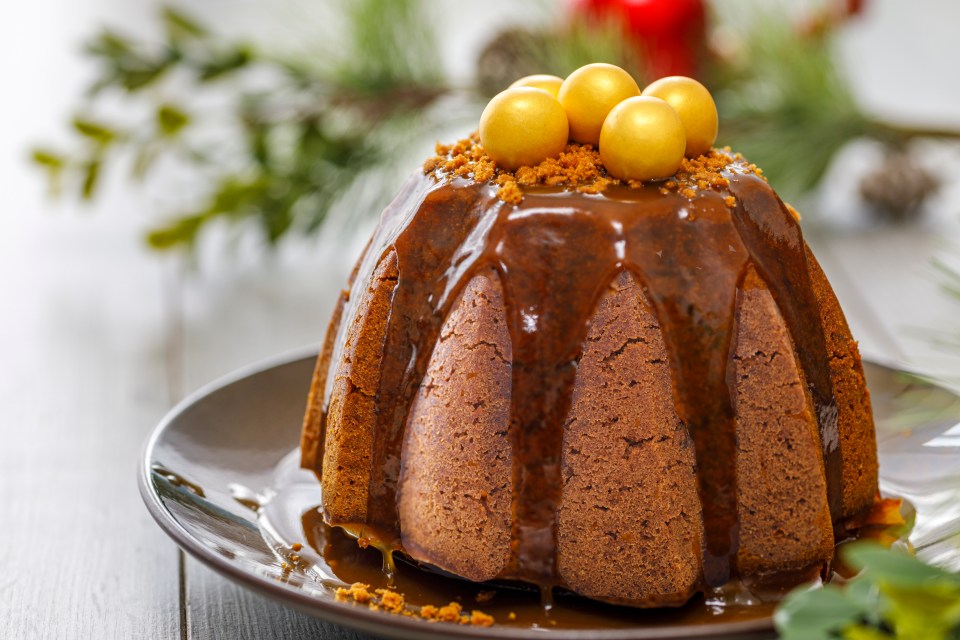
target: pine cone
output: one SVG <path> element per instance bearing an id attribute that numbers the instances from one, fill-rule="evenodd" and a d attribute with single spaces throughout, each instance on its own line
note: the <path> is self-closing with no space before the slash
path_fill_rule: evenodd
<path id="1" fill-rule="evenodd" d="M 859 186 L 860 195 L 872 208 L 875 216 L 879 219 L 902 223 L 915 219 L 921 215 L 923 206 L 927 198 L 937 192 L 941 186 L 940 180 L 917 162 L 908 152 L 900 150 L 889 150 L 880 166 L 863 177 Z"/>
<path id="2" fill-rule="evenodd" d="M 520 28 L 510 28 L 499 33 L 482 51 L 477 62 L 477 78 L 480 89 L 485 93 L 494 94 L 506 89 L 511 83 L 522 77 L 542 72 L 535 57 L 535 52 L 542 44 L 545 38 L 543 34 Z"/>

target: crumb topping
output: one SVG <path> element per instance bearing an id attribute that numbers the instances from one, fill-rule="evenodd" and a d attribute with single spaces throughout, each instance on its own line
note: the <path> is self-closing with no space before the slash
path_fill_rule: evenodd
<path id="1" fill-rule="evenodd" d="M 338 588 L 335 593 L 336 600 L 342 602 L 352 601 L 359 604 L 366 604 L 370 609 L 408 617 L 417 617 L 432 622 L 443 622 L 482 627 L 491 627 L 495 623 L 494 617 L 476 609 L 466 614 L 459 603 L 453 602 L 443 606 L 425 605 L 418 609 L 407 604 L 404 595 L 390 589 L 371 589 L 370 585 L 357 582 L 346 588 Z"/>
<path id="2" fill-rule="evenodd" d="M 497 197 L 510 204 L 518 204 L 523 200 L 524 188 L 540 186 L 562 186 L 587 194 L 601 193 L 610 186 L 623 184 L 638 189 L 643 183 L 636 181 L 622 181 L 610 175 L 605 168 L 598 151 L 588 144 L 570 143 L 559 156 L 548 158 L 536 166 L 524 166 L 512 171 L 498 167 L 481 146 L 478 135 L 474 133 L 469 137 L 448 145 L 437 143 L 436 154 L 424 163 L 423 169 L 426 174 L 453 176 L 472 179 L 477 183 L 489 182 L 498 186 Z M 694 158 L 684 158 L 676 174 L 665 181 L 659 181 L 662 194 L 677 193 L 689 199 L 695 198 L 699 192 L 711 190 L 724 193 L 730 182 L 724 173 L 732 170 L 742 174 L 753 174 L 765 180 L 761 169 L 754 164 L 748 164 L 742 156 L 726 147 L 722 149 L 712 149 L 705 154 Z M 728 194 L 723 201 L 730 208 L 736 206 L 736 199 Z"/>

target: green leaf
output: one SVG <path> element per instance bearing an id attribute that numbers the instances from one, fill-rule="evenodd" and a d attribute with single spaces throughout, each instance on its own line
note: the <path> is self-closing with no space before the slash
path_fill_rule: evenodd
<path id="1" fill-rule="evenodd" d="M 185 13 L 168 5 L 163 8 L 161 16 L 168 39 L 173 43 L 177 43 L 191 39 L 199 39 L 208 35 L 208 30 L 199 24 L 199 22 Z"/>
<path id="2" fill-rule="evenodd" d="M 903 589 L 914 589 L 923 588 L 941 581 L 960 587 L 960 577 L 922 562 L 904 552 L 893 549 L 887 549 L 878 545 L 865 543 L 844 547 L 844 558 L 853 568 L 868 571 L 871 581 Z"/>
<path id="3" fill-rule="evenodd" d="M 890 634 L 875 628 L 861 625 L 856 625 L 842 629 L 841 636 L 844 640 L 892 640 Z"/>
<path id="4" fill-rule="evenodd" d="M 146 68 L 136 69 L 125 69 L 119 76 L 120 85 L 126 90 L 133 93 L 150 85 L 160 78 L 163 73 L 167 70 L 168 66 L 166 63 L 160 63 Z"/>
<path id="5" fill-rule="evenodd" d="M 911 588 L 899 588 L 888 585 L 881 585 L 881 590 L 889 602 L 889 618 L 899 637 L 923 637 L 932 638 L 946 638 L 950 630 L 960 628 L 960 586 L 943 581 L 928 585 L 921 589 Z"/>
<path id="6" fill-rule="evenodd" d="M 847 640 L 952 640 L 960 631 L 960 577 L 923 563 L 900 550 L 884 548 L 874 543 L 860 542 L 843 547 L 844 560 L 852 567 L 861 569 L 861 573 L 842 588 L 829 586 L 820 589 L 794 591 L 779 607 L 774 618 L 777 629 L 784 638 L 822 640 L 841 637 Z"/>
<path id="7" fill-rule="evenodd" d="M 163 251 L 172 249 L 181 246 L 190 246 L 195 242 L 199 231 L 209 218 L 208 214 L 202 213 L 182 217 L 162 227 L 157 228 L 149 232 L 146 239 L 149 246 L 154 249 Z"/>
<path id="8" fill-rule="evenodd" d="M 189 115 L 179 108 L 170 104 L 163 104 L 157 109 L 156 119 L 159 129 L 165 137 L 175 137 L 185 127 L 190 123 L 190 119 Z"/>
<path id="9" fill-rule="evenodd" d="M 32 151 L 31 156 L 34 163 L 52 170 L 60 170 L 65 166 L 66 162 L 65 158 L 61 154 L 38 148 Z"/>
<path id="10" fill-rule="evenodd" d="M 253 52 L 247 47 L 242 45 L 225 53 L 216 55 L 205 61 L 199 65 L 198 75 L 201 81 L 210 81 L 216 79 L 245 67 L 250 63 L 253 58 Z"/>
<path id="11" fill-rule="evenodd" d="M 62 182 L 62 175 L 67 165 L 67 161 L 65 157 L 57 153 L 39 148 L 32 150 L 31 157 L 33 162 L 46 171 L 48 182 L 48 190 L 50 195 L 57 196 L 60 194 Z"/>
<path id="12" fill-rule="evenodd" d="M 778 631 L 785 640 L 801 639 L 816 640 L 831 638 L 843 628 L 858 622 L 868 611 L 862 603 L 848 597 L 839 588 L 829 585 L 822 588 L 793 591 L 779 606 L 774 617 L 774 622 Z"/>
<path id="13" fill-rule="evenodd" d="M 105 88 L 118 87 L 130 92 L 134 92 L 152 84 L 178 59 L 178 53 L 172 49 L 164 49 L 154 53 L 142 45 L 111 31 L 104 31 L 86 46 L 87 53 L 99 59 L 103 68 L 100 77 L 93 82 L 87 91 L 90 96 L 95 96 Z"/>
<path id="14" fill-rule="evenodd" d="M 84 200 L 88 200 L 92 198 L 94 194 L 99 181 L 100 172 L 102 163 L 100 159 L 93 159 L 86 164 L 84 168 L 83 178 L 81 190 L 81 195 Z"/>
<path id="15" fill-rule="evenodd" d="M 130 40 L 110 30 L 104 30 L 86 45 L 85 50 L 92 55 L 113 59 L 121 58 L 133 54 L 133 46 Z"/>
<path id="16" fill-rule="evenodd" d="M 102 146 L 106 146 L 115 140 L 118 136 L 118 132 L 106 125 L 82 118 L 78 117 L 73 119 L 73 127 L 79 134 L 93 141 Z"/>

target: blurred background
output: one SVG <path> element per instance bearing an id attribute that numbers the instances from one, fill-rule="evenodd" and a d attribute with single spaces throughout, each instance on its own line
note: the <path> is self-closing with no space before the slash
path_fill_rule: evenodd
<path id="1" fill-rule="evenodd" d="M 7 446 L 0 446 L 0 477 L 12 527 L 0 548 L 0 591 L 21 579 L 34 591 L 13 590 L 0 611 L 27 612 L 48 598 L 43 581 L 24 578 L 45 569 L 77 569 L 84 582 L 64 587 L 70 598 L 50 605 L 49 616 L 71 611 L 73 628 L 103 629 L 103 637 L 158 637 L 187 627 L 216 631 L 216 616 L 251 597 L 181 555 L 149 520 L 132 487 L 136 453 L 150 428 L 182 395 L 239 366 L 320 341 L 334 302 L 383 205 L 440 140 L 449 141 L 473 131 L 487 98 L 530 72 L 564 75 L 585 62 L 609 61 L 629 68 L 640 84 L 670 73 L 696 76 L 713 90 L 721 114 L 719 144 L 730 145 L 764 168 L 773 186 L 802 213 L 805 234 L 837 291 L 865 358 L 906 368 L 960 387 L 960 74 L 959 3 L 949 0 L 564 0 L 457 2 L 442 0 L 209 0 L 164 4 L 148 0 L 33 0 L 0 3 L 0 426 Z M 87 558 L 99 535 L 121 526 L 137 544 Z M 111 496 L 111 505 L 92 509 L 62 496 L 63 486 L 89 496 Z M 67 547 L 56 559 L 22 553 L 47 538 Z M 139 618 L 115 614 L 144 602 L 152 603 Z M 177 621 L 177 601 L 195 606 Z"/>
<path id="2" fill-rule="evenodd" d="M 945 377 L 955 366 L 955 256 L 960 214 L 960 75 L 952 68 L 960 52 L 952 27 L 960 17 L 960 6 L 947 0 L 827 0 L 760 2 L 749 0 L 568 0 L 471 4 L 398 0 L 174 3 L 42 0 L 3 8 L 0 62 L 7 87 L 0 108 L 5 231 L 0 238 L 2 288 L 17 317 L 3 317 L 8 338 L 69 316 L 72 325 L 98 331 L 152 305 L 165 314 L 155 340 L 158 351 L 180 353 L 169 340 L 221 341 L 237 357 L 211 365 L 210 376 L 259 357 L 318 340 L 325 315 L 383 204 L 439 140 L 450 140 L 473 130 L 486 99 L 519 76 L 539 72 L 563 75 L 585 62 L 605 60 L 628 67 L 641 83 L 668 74 L 695 75 L 714 91 L 721 113 L 720 139 L 762 167 L 782 196 L 803 212 L 806 231 L 837 288 L 867 356 Z M 126 285 L 134 289 L 111 315 L 112 303 L 97 298 Z M 257 343 L 264 331 L 273 336 L 260 349 L 230 345 Z"/>
<path id="3" fill-rule="evenodd" d="M 0 58 L 7 87 L 0 109 L 6 231 L 2 234 L 3 286 L 10 304 L 36 316 L 26 327 L 7 315 L 8 337 L 65 315 L 92 330 L 132 312 L 95 319 L 96 298 L 145 272 L 135 300 L 160 306 L 168 319 L 155 348 L 170 354 L 172 339 L 257 341 L 265 330 L 274 337 L 260 350 L 243 351 L 216 370 L 319 339 L 323 318 L 382 206 L 438 140 L 449 140 L 473 130 L 486 99 L 522 75 L 539 72 L 563 75 L 586 62 L 604 60 L 627 66 L 642 84 L 666 74 L 695 75 L 714 91 L 721 113 L 720 140 L 759 164 L 783 197 L 803 212 L 806 231 L 833 278 L 867 356 L 943 376 L 952 372 L 956 306 L 948 299 L 960 286 L 953 270 L 960 209 L 960 75 L 952 68 L 960 50 L 953 32 L 960 8 L 948 0 L 825 0 L 762 2 L 751 0 L 565 0 L 477 5 L 409 0 L 160 3 L 99 0 L 76 3 L 46 0 L 4 9 Z"/>

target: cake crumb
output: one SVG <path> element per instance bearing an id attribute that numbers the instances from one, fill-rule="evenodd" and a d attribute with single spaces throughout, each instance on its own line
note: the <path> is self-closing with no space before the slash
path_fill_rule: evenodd
<path id="1" fill-rule="evenodd" d="M 363 604 L 371 602 L 374 598 L 374 594 L 369 591 L 370 585 L 358 582 L 353 584 L 348 588 L 338 588 L 335 593 L 335 599 L 342 602 L 350 600 Z"/>
<path id="2" fill-rule="evenodd" d="M 448 145 L 437 143 L 436 155 L 426 160 L 423 166 L 424 173 L 471 179 L 479 183 L 490 182 L 498 186 L 497 197 L 508 204 L 519 204 L 524 198 L 524 189 L 538 187 L 562 186 L 587 194 L 598 194 L 615 185 L 625 184 L 632 188 L 641 188 L 645 183 L 638 181 L 622 181 L 608 174 L 597 151 L 592 145 L 571 143 L 558 156 L 548 158 L 535 166 L 523 166 L 512 172 L 501 168 L 488 156 L 480 143 L 478 133 Z M 694 158 L 684 158 L 677 172 L 666 180 L 660 182 L 660 191 L 664 196 L 674 192 L 691 200 L 704 191 L 716 191 L 723 193 L 729 186 L 729 173 L 753 174 L 766 181 L 762 171 L 754 164 L 747 164 L 742 155 L 731 152 L 729 146 L 722 149 L 712 149 L 705 154 Z"/>
<path id="3" fill-rule="evenodd" d="M 460 622 L 460 615 L 462 610 L 462 606 L 456 602 L 452 602 L 447 605 L 442 607 L 437 610 L 437 620 L 445 622 Z"/>
<path id="4" fill-rule="evenodd" d="M 498 190 L 497 197 L 503 201 L 512 204 L 518 204 L 522 201 L 523 195 L 516 181 L 514 180 L 510 180 L 503 183 Z"/>
<path id="5" fill-rule="evenodd" d="M 380 595 L 380 605 L 386 610 L 392 613 L 401 613 L 405 608 L 405 600 L 404 596 L 394 591 L 387 589 L 377 589 L 375 593 Z"/>
<path id="6" fill-rule="evenodd" d="M 470 624 L 474 626 L 487 627 L 494 625 L 494 618 L 491 616 L 481 611 L 475 610 L 471 612 L 470 619 Z"/>
<path id="7" fill-rule="evenodd" d="M 801 214 L 791 205 L 789 203 L 783 202 L 788 211 L 794 218 L 798 222 L 800 222 L 802 218 Z"/>
<path id="8" fill-rule="evenodd" d="M 372 591 L 370 585 L 358 582 L 347 588 L 338 588 L 335 592 L 335 599 L 340 602 L 352 601 L 358 604 L 365 604 L 371 610 L 409 617 L 419 617 L 430 622 L 444 622 L 484 627 L 492 626 L 495 622 L 494 617 L 479 610 L 472 611 L 468 614 L 464 613 L 462 605 L 453 601 L 444 606 L 425 605 L 416 610 L 407 603 L 404 595 L 391 589 L 379 588 Z"/>

